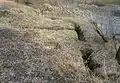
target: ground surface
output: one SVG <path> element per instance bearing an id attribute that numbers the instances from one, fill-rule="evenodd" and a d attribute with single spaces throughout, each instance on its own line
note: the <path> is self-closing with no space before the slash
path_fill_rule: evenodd
<path id="1" fill-rule="evenodd" d="M 105 11 L 107 7 L 99 8 L 98 6 L 86 4 L 77 4 L 77 6 L 73 4 L 72 6 L 68 2 L 68 7 L 61 2 L 59 5 L 56 2 L 54 3 L 50 1 L 39 0 L 42 4 L 38 5 L 38 1 L 30 0 L 33 1 L 29 3 L 20 2 L 21 4 L 16 3 L 11 1 L 3 3 L 1 0 L 2 4 L 0 11 L 0 82 L 3 83 L 120 83 L 119 75 L 120 77 L 120 67 L 115 57 L 119 46 L 119 40 L 113 40 L 109 34 L 107 36 L 107 42 L 104 42 L 101 36 L 93 27 L 90 21 L 90 16 L 92 8 L 100 9 Z M 92 11 L 93 18 L 97 14 Z M 89 7 L 91 10 L 87 10 Z M 96 21 L 94 19 L 91 20 Z"/>

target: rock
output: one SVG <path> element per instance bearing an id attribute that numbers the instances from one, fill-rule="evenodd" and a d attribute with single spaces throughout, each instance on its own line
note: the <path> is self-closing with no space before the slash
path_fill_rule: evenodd
<path id="1" fill-rule="evenodd" d="M 75 31 L 63 30 L 55 31 L 57 30 L 25 30 L 27 31 L 21 30 L 17 30 L 9 28 L 7 28 L 3 27 L 5 28 L 0 28 L 0 54 L 1 68 L 0 66 L 1 77 L 0 81 L 5 82 L 27 82 L 36 81 L 34 80 L 35 78 L 38 82 L 49 81 L 47 82 L 52 82 L 57 81 L 59 77 L 60 77 L 64 78 L 59 80 L 60 81 L 64 80 L 67 81 L 71 81 L 66 79 L 68 77 L 64 75 L 72 75 L 76 78 L 70 79 L 76 82 L 77 74 L 83 76 L 82 74 L 84 74 L 85 75 L 87 71 L 85 67 L 80 53 L 78 49 L 77 48 L 78 46 L 76 41 L 74 40 L 77 38 L 76 33 Z M 67 70 L 67 67 L 72 69 L 65 74 L 65 69 Z M 58 77 L 53 76 L 53 73 L 57 72 L 58 72 Z M 63 66 L 64 71 L 62 71 L 60 67 L 61 66 Z M 71 63 L 66 63 L 66 61 L 71 61 L 69 62 Z M 72 70 L 75 74 L 73 74 L 71 72 Z M 57 69 L 55 68 L 59 68 L 60 70 L 60 71 Z M 60 61 L 60 57 L 62 57 L 61 59 Z M 57 61 L 56 63 L 56 59 L 57 57 Z M 66 65 L 65 68 L 64 66 L 65 65 Z M 58 64 L 59 64 L 61 65 L 57 65 Z"/>
<path id="2" fill-rule="evenodd" d="M 0 61 L 0 81 L 3 82 L 12 82 L 10 83 L 16 82 L 21 83 L 28 82 L 28 83 L 32 82 L 39 83 L 43 82 L 48 83 L 85 83 L 83 82 L 90 83 L 104 83 L 105 79 L 112 83 L 118 79 L 120 70 L 117 62 L 115 59 L 115 55 L 116 53 L 114 45 L 114 40 L 110 45 L 109 41 L 107 42 L 103 42 L 103 38 L 96 31 L 92 26 L 89 21 L 91 19 L 91 15 L 97 17 L 95 22 L 99 24 L 99 17 L 101 17 L 106 7 L 101 7 L 82 4 L 83 7 L 77 7 L 79 6 L 71 3 L 78 0 L 74 1 L 70 0 L 70 3 L 65 2 L 69 5 L 64 5 L 58 6 L 61 4 L 56 3 L 57 0 L 53 1 L 45 0 L 39 0 L 41 3 L 34 2 L 36 5 L 30 4 L 26 6 L 21 4 L 17 4 L 13 2 L 9 4 L 10 3 L 5 3 L 5 9 L 1 9 L 0 14 L 2 13 L 2 16 L 0 18 Z M 108 23 L 108 21 L 102 19 L 103 22 Z M 75 27 L 74 23 L 78 24 Z M 97 73 L 99 75 L 93 75 Z M 36 7 L 39 9 L 32 8 Z M 98 27 L 101 28 L 101 26 Z"/>
<path id="3" fill-rule="evenodd" d="M 120 74 L 118 70 L 119 68 L 118 64 L 114 58 L 115 57 L 112 57 L 110 53 L 108 51 L 104 50 L 99 50 L 97 51 L 92 53 L 90 58 L 88 62 L 88 65 L 91 70 L 98 76 L 105 78 L 112 78 L 114 80 L 118 79 L 116 78 L 119 77 Z"/>
<path id="4" fill-rule="evenodd" d="M 93 26 L 89 23 L 90 24 L 87 24 L 83 26 L 82 27 L 81 29 L 83 33 L 85 40 L 89 42 L 97 42 L 102 43 L 103 41 L 103 40 L 99 34 L 94 30 Z"/>
<path id="5" fill-rule="evenodd" d="M 91 43 L 86 42 L 82 43 L 79 44 L 81 44 L 80 48 L 81 54 L 82 52 L 82 57 L 84 61 L 84 63 L 92 72 L 93 73 L 97 76 L 101 78 L 107 80 L 108 78 L 110 83 L 115 82 L 117 82 L 117 79 L 119 79 L 120 73 L 119 74 L 120 70 L 119 66 L 115 58 L 116 52 L 115 42 L 117 44 L 117 42 L 112 41 L 114 40 L 112 40 L 108 42 L 103 45 L 104 44 L 93 43 L 95 42 Z"/>
<path id="6" fill-rule="evenodd" d="M 87 79 L 94 82 L 94 80 L 89 78 L 90 77 L 89 73 L 83 62 L 82 55 L 78 48 L 79 48 L 77 40 L 77 35 L 72 24 L 72 23 L 62 20 L 57 19 L 55 20 L 50 19 L 43 16 L 38 12 L 32 8 L 21 6 L 17 8 L 13 7 L 9 9 L 7 9 L 8 13 L 6 17 L 6 14 L 5 16 L 0 18 L 4 21 L 0 22 L 1 27 L 3 26 L 5 27 L 0 29 L 0 44 L 1 42 L 0 50 L 1 54 L 0 55 L 1 66 L 0 70 L 1 74 L 1 78 L 0 81 L 5 82 L 47 82 L 51 83 L 60 82 L 75 82 L 75 83 L 79 82 L 83 82 Z M 84 79 L 84 76 L 88 76 L 89 74 L 89 77 L 88 77 Z M 67 71 L 68 67 L 70 70 Z M 9 25 L 9 28 L 5 28 L 8 27 Z M 65 63 L 68 62 L 70 63 Z"/>

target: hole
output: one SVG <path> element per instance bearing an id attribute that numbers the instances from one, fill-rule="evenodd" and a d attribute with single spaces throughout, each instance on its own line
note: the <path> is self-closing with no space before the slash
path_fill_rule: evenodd
<path id="1" fill-rule="evenodd" d="M 116 59 L 119 65 L 120 65 L 120 46 L 116 54 Z"/>
<path id="2" fill-rule="evenodd" d="M 92 53 L 93 51 L 93 50 L 89 48 L 85 48 L 80 50 L 83 56 L 82 57 L 84 61 L 86 61 Z"/>
<path id="3" fill-rule="evenodd" d="M 93 60 L 92 61 L 92 56 L 91 55 L 94 51 L 94 50 L 88 47 L 84 48 L 81 48 L 80 50 L 83 56 L 82 57 L 84 61 L 85 66 L 86 66 L 92 71 L 94 71 L 94 69 L 99 68 L 102 66 L 102 65 Z"/>
<path id="4" fill-rule="evenodd" d="M 98 68 L 102 67 L 103 66 L 95 61 L 93 61 L 90 57 L 88 61 L 87 59 L 87 65 L 90 70 L 93 71 Z"/>
<path id="5" fill-rule="evenodd" d="M 78 40 L 85 41 L 86 41 L 82 30 L 81 31 L 81 26 L 75 23 L 74 25 L 76 33 L 77 33 L 78 39 Z"/>

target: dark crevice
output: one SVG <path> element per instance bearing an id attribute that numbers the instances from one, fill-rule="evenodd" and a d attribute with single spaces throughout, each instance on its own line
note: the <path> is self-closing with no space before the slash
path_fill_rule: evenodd
<path id="1" fill-rule="evenodd" d="M 27 5 L 31 5 L 32 4 L 29 0 L 25 0 L 24 3 Z"/>
<path id="2" fill-rule="evenodd" d="M 0 17 L 4 17 L 8 15 L 10 13 L 6 10 L 0 10 Z"/>
<path id="3" fill-rule="evenodd" d="M 102 65 L 93 60 L 92 60 L 91 56 L 87 61 L 87 65 L 90 70 L 94 72 L 95 69 L 102 67 Z"/>
<path id="4" fill-rule="evenodd" d="M 84 61 L 85 66 L 87 66 L 90 70 L 94 72 L 94 69 L 99 68 L 102 66 L 102 65 L 93 60 L 92 59 L 93 56 L 90 55 L 95 51 L 93 49 L 89 48 L 81 48 L 80 50 L 83 56 L 82 57 Z"/>
<path id="5" fill-rule="evenodd" d="M 116 59 L 119 65 L 120 65 L 120 46 L 119 49 L 117 51 L 116 55 Z"/>
<path id="6" fill-rule="evenodd" d="M 99 7 L 104 7 L 106 5 L 104 3 L 100 2 L 93 2 L 91 5 L 93 4 Z"/>
<path id="7" fill-rule="evenodd" d="M 89 56 L 92 54 L 93 50 L 88 48 L 85 48 L 80 50 L 83 56 L 82 57 L 84 61 L 88 60 Z"/>
<path id="8" fill-rule="evenodd" d="M 55 31 L 62 30 L 70 30 L 71 31 L 75 29 L 71 28 L 65 28 L 61 27 L 59 28 L 55 27 L 57 28 L 49 27 L 32 27 L 25 26 L 21 28 L 24 28 L 25 31 L 26 29 L 29 30 L 27 29 L 32 30 L 57 30 Z"/>
<path id="9" fill-rule="evenodd" d="M 105 35 L 101 34 L 102 33 L 98 30 L 95 31 L 100 35 L 104 42 L 108 42 L 108 40 L 103 36 Z"/>
<path id="10" fill-rule="evenodd" d="M 87 47 L 88 48 L 81 47 L 80 52 L 81 50 L 83 60 L 86 67 L 87 65 L 90 70 L 91 68 L 89 65 L 90 61 L 90 57 L 93 52 L 93 50 Z"/>
<path id="11" fill-rule="evenodd" d="M 104 42 L 108 42 L 107 38 L 105 38 L 105 37 L 101 30 L 99 30 L 97 23 L 92 21 L 91 23 L 93 27 L 93 28 L 103 40 Z"/>
<path id="12" fill-rule="evenodd" d="M 81 31 L 81 26 L 75 23 L 74 24 L 75 30 L 77 34 L 78 38 L 78 40 L 82 41 L 86 41 L 82 30 Z"/>
<path id="13" fill-rule="evenodd" d="M 115 16 L 120 17 L 120 10 L 112 10 L 111 13 Z"/>

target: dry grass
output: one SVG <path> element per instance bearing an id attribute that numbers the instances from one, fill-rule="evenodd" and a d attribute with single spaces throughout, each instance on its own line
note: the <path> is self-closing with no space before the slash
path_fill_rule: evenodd
<path id="1" fill-rule="evenodd" d="M 31 7 L 22 5 L 15 4 L 14 7 L 9 8 L 0 12 L 4 14 L 4 15 L 0 17 L 0 26 L 3 27 L 9 27 L 9 29 L 5 28 L 6 29 L 1 29 L 0 36 L 1 47 L 0 48 L 5 49 L 1 55 L 5 61 L 8 61 L 8 63 L 4 62 L 0 64 L 4 67 L 6 67 L 6 63 L 8 65 L 8 69 L 4 71 L 5 70 L 0 70 L 3 72 L 1 73 L 7 72 L 6 77 L 8 78 L 6 79 L 1 77 L 3 82 L 4 80 L 8 82 L 11 78 L 12 82 L 17 79 L 18 80 L 22 80 L 23 83 L 26 82 L 37 82 L 42 83 L 40 82 L 57 83 L 103 83 L 103 80 L 99 79 L 99 78 L 94 76 L 94 74 L 90 72 L 86 66 L 84 64 L 82 57 L 82 55 L 79 48 L 80 47 L 77 41 L 77 36 L 72 23 L 75 22 L 79 24 L 84 24 L 85 22 L 83 18 L 82 20 L 82 16 L 76 17 L 77 13 L 70 11 L 65 11 L 69 9 L 66 8 L 63 12 L 59 7 L 56 7 L 57 3 L 56 0 L 52 2 L 52 0 L 48 1 L 49 0 L 46 0 L 46 4 L 41 6 L 44 9 L 35 9 Z M 44 4 L 44 0 L 39 0 Z M 16 58 L 19 59 L 17 62 Z M 1 61 L 3 60 L 0 57 Z M 13 68 L 14 71 L 12 71 L 12 68 Z M 50 5 L 48 3 L 52 4 Z M 18 31 L 15 30 L 17 29 Z M 15 60 L 16 62 L 13 61 Z M 15 63 L 13 64 L 10 63 Z"/>
<path id="2" fill-rule="evenodd" d="M 62 81 L 62 83 L 69 83 L 67 82 L 74 83 L 79 83 L 77 82 L 82 83 L 82 82 L 89 83 L 103 83 L 103 80 L 99 79 L 100 78 L 95 78 L 94 75 L 92 75 L 90 74 L 88 69 L 84 66 L 83 61 L 80 56 L 74 55 L 73 55 L 67 54 L 69 55 L 65 55 L 61 56 L 63 55 L 57 56 L 55 56 L 54 60 L 53 60 L 51 68 L 55 74 L 53 74 L 55 75 L 52 77 L 57 76 L 56 79 L 55 83 L 56 82 L 60 83 L 58 82 Z"/>
<path id="3" fill-rule="evenodd" d="M 57 70 L 60 74 L 64 73 L 62 74 L 67 73 L 76 73 L 77 74 L 79 72 L 84 72 L 85 74 L 86 70 L 84 66 L 84 64 L 82 64 L 82 62 L 81 58 L 75 55 L 71 56 L 73 55 L 64 55 L 66 56 L 62 56 L 56 57 L 55 62 L 56 63 L 52 66 L 56 68 L 54 69 Z"/>

